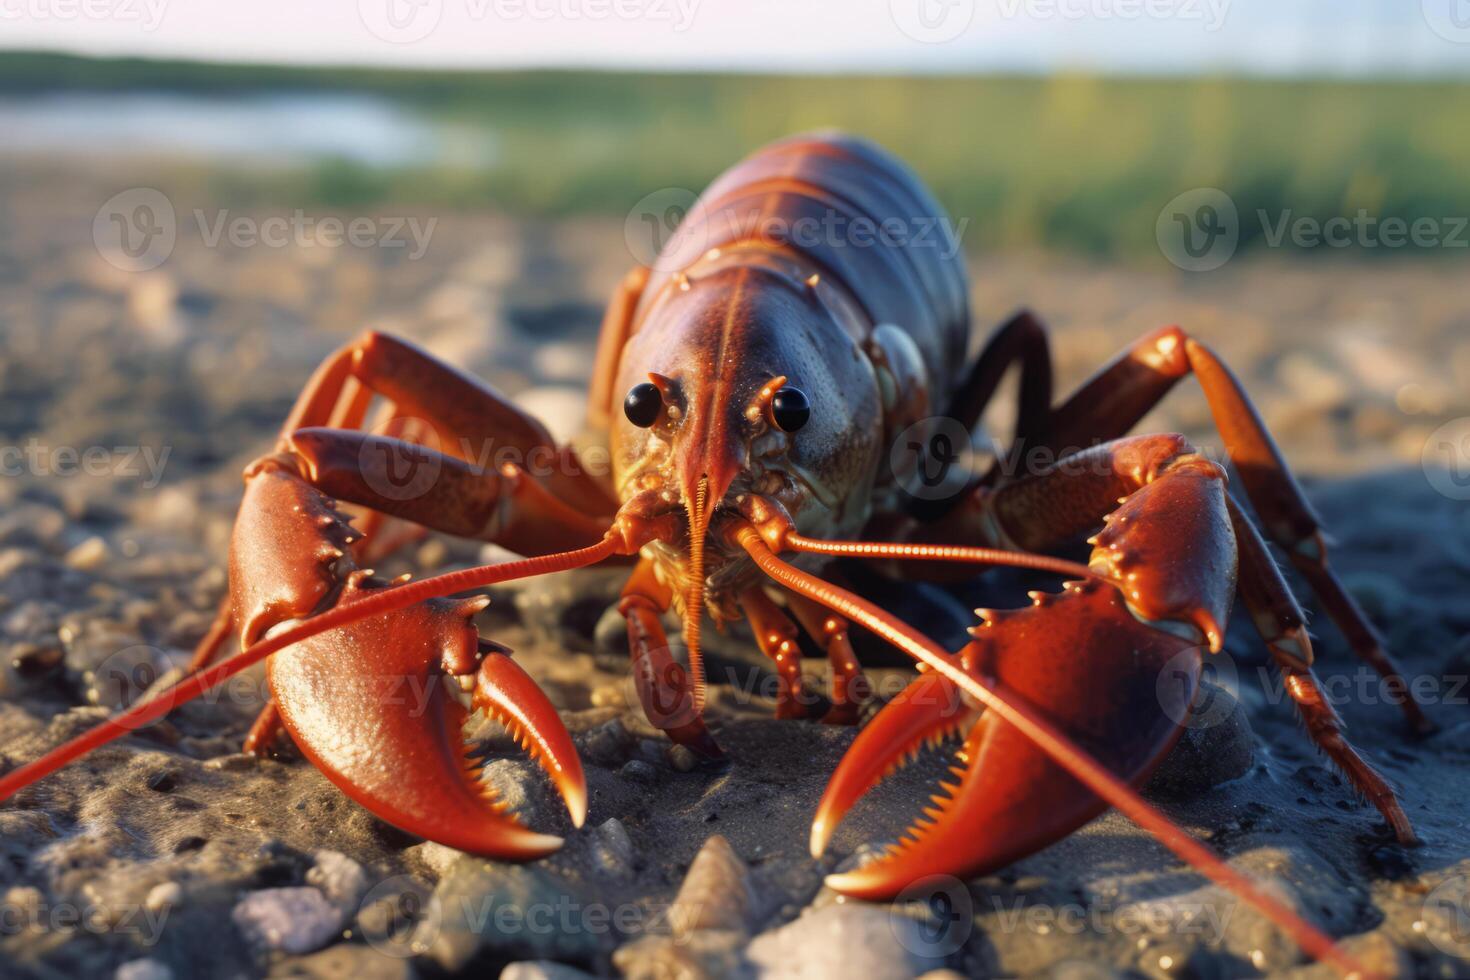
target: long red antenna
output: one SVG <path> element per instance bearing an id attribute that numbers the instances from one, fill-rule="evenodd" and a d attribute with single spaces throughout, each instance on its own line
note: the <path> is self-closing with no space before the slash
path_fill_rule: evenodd
<path id="1" fill-rule="evenodd" d="M 893 542 L 833 541 L 810 538 L 789 530 L 784 539 L 785 544 L 794 551 L 854 558 L 919 560 L 983 564 L 1031 569 L 1080 578 L 1099 578 L 1098 574 L 1085 565 L 1045 555 L 991 548 L 919 543 Z"/>
<path id="2" fill-rule="evenodd" d="M 484 587 L 514 579 L 591 565 L 620 553 L 616 540 L 611 534 L 598 543 L 582 549 L 456 571 L 410 583 L 371 592 L 364 598 L 333 608 L 255 644 L 211 668 L 190 675 L 153 698 L 135 705 L 0 778 L 0 801 L 84 755 L 147 724 L 283 648 L 317 634 L 362 619 L 402 609 L 423 600 Z"/>
<path id="3" fill-rule="evenodd" d="M 1253 882 L 1185 832 L 1020 699 L 1007 699 L 983 680 L 962 670 L 942 647 L 907 624 L 854 595 L 791 566 L 777 557 L 752 525 L 747 523 L 735 529 L 735 538 L 768 577 L 862 625 L 960 687 L 1031 740 L 1049 756 L 1108 803 L 1155 836 L 1166 847 L 1205 875 L 1263 913 L 1291 936 L 1303 950 L 1319 961 L 1330 962 L 1350 976 L 1369 977 L 1365 968 L 1335 944 L 1333 940 L 1283 904 L 1259 889 Z"/>

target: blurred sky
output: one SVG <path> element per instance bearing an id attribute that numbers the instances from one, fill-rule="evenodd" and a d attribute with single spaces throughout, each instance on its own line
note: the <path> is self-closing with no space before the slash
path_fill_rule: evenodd
<path id="1" fill-rule="evenodd" d="M 1227 71 L 1273 74 L 1414 75 L 1470 72 L 1470 0 L 0 0 L 0 47 L 215 60 L 479 67 L 583 66 L 667 69 L 817 71 L 1043 71 L 1082 68 L 1133 73 Z"/>

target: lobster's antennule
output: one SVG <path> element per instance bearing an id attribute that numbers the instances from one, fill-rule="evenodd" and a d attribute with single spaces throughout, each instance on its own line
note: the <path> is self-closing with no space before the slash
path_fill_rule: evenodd
<path id="1" fill-rule="evenodd" d="M 709 479 L 707 475 L 701 475 L 690 508 L 689 520 L 690 554 L 688 578 L 689 586 L 684 615 L 684 636 L 687 649 L 692 696 L 695 715 L 702 715 L 706 699 L 705 676 L 700 642 L 705 594 L 705 547 L 710 515 L 709 510 Z"/>
<path id="2" fill-rule="evenodd" d="M 276 652 L 319 633 L 367 618 L 403 609 L 427 599 L 449 595 L 516 579 L 592 565 L 622 552 L 617 534 L 611 531 L 601 542 L 581 549 L 456 571 L 410 583 L 378 590 L 360 600 L 335 607 L 253 645 L 214 666 L 188 676 L 155 697 L 131 707 L 0 778 L 0 801 L 95 749 L 140 728 Z"/>
<path id="3" fill-rule="evenodd" d="M 1263 913 L 1291 936 L 1310 955 L 1360 977 L 1369 976 L 1365 968 L 1336 945 L 1332 939 L 1283 904 L 1259 889 L 1252 881 L 1186 833 L 1021 700 L 1012 701 L 961 668 L 938 644 L 902 621 L 849 592 L 791 566 L 776 556 L 753 525 L 743 521 L 730 528 L 734 539 L 772 580 L 858 623 L 955 684 L 1032 741 L 1078 780 L 1144 829 L 1191 866 Z"/>

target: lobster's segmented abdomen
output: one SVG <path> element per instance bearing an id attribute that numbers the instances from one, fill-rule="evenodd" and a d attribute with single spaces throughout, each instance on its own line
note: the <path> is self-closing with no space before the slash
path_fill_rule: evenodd
<path id="1" fill-rule="evenodd" d="M 954 227 L 935 200 L 905 165 L 870 142 L 845 135 L 821 134 L 795 137 L 768 145 L 722 174 L 703 194 L 657 262 L 644 299 L 657 296 L 668 279 L 692 267 L 712 252 L 745 246 L 776 249 L 799 258 L 832 279 L 858 303 L 872 324 L 891 323 L 910 333 L 919 348 L 936 395 L 948 394 L 949 381 L 966 354 L 969 324 L 967 281 Z"/>

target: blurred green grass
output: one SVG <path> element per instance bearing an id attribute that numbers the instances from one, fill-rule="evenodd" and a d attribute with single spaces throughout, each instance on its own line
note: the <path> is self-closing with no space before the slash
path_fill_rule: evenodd
<path id="1" fill-rule="evenodd" d="M 801 130 L 836 127 L 873 138 L 908 160 L 957 219 L 968 219 L 965 241 L 972 248 L 1038 247 L 1118 256 L 1155 251 L 1154 222 L 1166 201 L 1194 187 L 1219 187 L 1231 195 L 1241 211 L 1241 247 L 1262 244 L 1265 230 L 1257 212 L 1325 220 L 1335 216 L 1443 220 L 1470 215 L 1470 84 L 1454 81 L 1123 78 L 1070 75 L 1043 77 L 823 77 L 532 72 L 506 73 L 327 69 L 88 59 L 45 54 L 0 54 L 0 94 L 144 90 L 218 96 L 287 91 L 372 93 L 443 122 L 482 128 L 492 133 L 497 153 L 486 162 L 380 170 L 332 160 L 292 174 L 214 174 L 219 194 L 341 206 L 495 206 L 527 214 L 626 213 L 643 195 L 666 186 L 699 190 L 719 171 L 766 141 Z M 1407 248 L 1373 250 L 1378 255 L 1411 253 Z"/>

